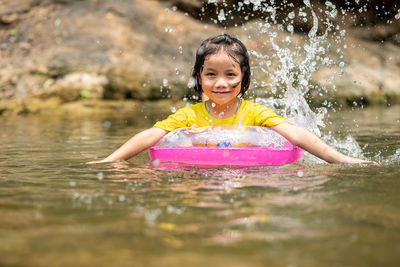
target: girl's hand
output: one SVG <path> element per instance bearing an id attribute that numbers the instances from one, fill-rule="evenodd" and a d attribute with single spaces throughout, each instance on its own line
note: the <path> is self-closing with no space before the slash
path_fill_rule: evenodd
<path id="1" fill-rule="evenodd" d="M 98 160 L 86 162 L 85 164 L 89 164 L 87 165 L 92 164 L 104 163 L 111 162 L 111 161 L 104 159 L 100 160 Z"/>
<path id="2" fill-rule="evenodd" d="M 379 165 L 376 162 L 359 159 L 347 156 L 337 151 L 325 143 L 319 138 L 315 135 L 309 131 L 301 127 L 293 125 L 289 123 L 283 123 L 278 125 L 270 127 L 274 130 L 290 141 L 293 144 L 302 148 L 312 154 L 330 163 L 353 164 L 366 164 Z"/>
<path id="3" fill-rule="evenodd" d="M 349 157 L 347 157 L 351 159 L 349 161 L 345 161 L 342 163 L 347 164 L 354 164 L 367 165 L 371 165 L 378 166 L 382 164 L 379 163 L 374 161 L 364 160 L 356 158 Z"/>

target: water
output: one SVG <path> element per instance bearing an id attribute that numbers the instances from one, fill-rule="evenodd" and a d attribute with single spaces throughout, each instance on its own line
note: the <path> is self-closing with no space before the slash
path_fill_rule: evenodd
<path id="1" fill-rule="evenodd" d="M 43 116 L 8 118 L 0 118 L 1 131 L 0 158 L 0 265 L 67 266 L 107 266 L 111 265 L 168 266 L 190 265 L 199 266 L 397 266 L 400 261 L 400 210 L 399 206 L 400 128 L 400 107 L 333 112 L 324 108 L 316 110 L 310 109 L 304 98 L 309 88 L 310 75 L 321 66 L 343 66 L 343 61 L 333 62 L 326 52 L 329 48 L 326 34 L 334 27 L 326 20 L 326 33 L 317 35 L 318 20 L 309 1 L 304 1 L 304 9 L 297 14 L 289 13 L 285 29 L 292 35 L 294 29 L 290 21 L 297 15 L 305 18 L 305 12 L 311 13 L 313 22 L 306 45 L 289 50 L 291 39 L 286 37 L 287 47 L 277 42 L 276 29 L 282 30 L 283 25 L 275 25 L 276 9 L 260 0 L 245 0 L 242 5 L 252 4 L 254 9 L 260 8 L 271 15 L 271 21 L 256 24 L 272 49 L 271 57 L 251 50 L 257 66 L 271 78 L 267 86 L 285 89 L 282 96 L 272 99 L 257 99 L 262 103 L 277 107 L 290 120 L 308 128 L 345 153 L 380 161 L 381 166 L 347 166 L 322 164 L 310 155 L 305 155 L 299 163 L 280 167 L 200 169 L 167 171 L 147 167 L 148 157 L 145 152 L 129 162 L 85 166 L 84 162 L 105 156 L 134 134 L 152 125 L 159 115 L 149 113 L 147 121 L 136 121 L 129 117 L 47 117 Z M 327 0 L 326 4 L 327 16 L 336 17 L 336 8 Z M 216 22 L 224 22 L 229 12 L 220 8 Z M 320 88 L 318 94 L 326 94 L 326 88 Z M 163 86 L 169 85 L 167 76 L 162 82 Z M 342 38 L 346 32 L 336 27 Z M 166 33 L 173 32 L 173 28 L 165 28 Z"/>
<path id="2" fill-rule="evenodd" d="M 326 130 L 338 139 L 350 134 L 359 142 L 367 158 L 379 158 L 384 163 L 380 166 L 348 166 L 316 164 L 306 158 L 297 164 L 278 167 L 265 167 L 242 169 L 181 170 L 167 171 L 147 168 L 148 156 L 144 153 L 128 162 L 94 165 L 84 165 L 86 161 L 105 156 L 122 143 L 131 135 L 151 125 L 151 121 L 138 123 L 128 118 L 114 117 L 51 117 L 39 116 L 11 118 L 0 118 L 1 131 L 0 156 L 0 265 L 63 266 L 100 265 L 176 266 L 180 265 L 205 266 L 323 266 L 397 266 L 400 259 L 400 235 L 399 180 L 400 149 L 400 107 L 393 107 L 329 113 Z"/>

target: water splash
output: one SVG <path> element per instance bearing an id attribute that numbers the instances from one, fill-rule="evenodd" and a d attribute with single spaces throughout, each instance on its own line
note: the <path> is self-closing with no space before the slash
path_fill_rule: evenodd
<path id="1" fill-rule="evenodd" d="M 294 43 L 294 21 L 297 14 L 293 11 L 288 13 L 286 26 L 278 24 L 275 19 L 277 8 L 272 2 L 260 1 L 243 1 L 244 5 L 253 4 L 253 10 L 270 14 L 270 18 L 263 21 L 258 21 L 254 23 L 261 35 L 266 36 L 264 46 L 271 46 L 271 52 L 267 54 L 256 51 L 249 51 L 256 63 L 255 68 L 264 73 L 264 78 L 268 76 L 268 81 L 256 82 L 264 87 L 270 87 L 275 96 L 268 98 L 256 98 L 256 102 L 275 109 L 283 116 L 294 124 L 307 128 L 332 146 L 346 154 L 358 157 L 362 156 L 362 150 L 354 138 L 349 135 L 340 140 L 330 135 L 323 135 L 320 129 L 326 126 L 324 120 L 327 110 L 324 106 L 313 110 L 309 105 L 307 99 L 311 89 L 319 96 L 325 96 L 328 92 L 327 87 L 312 85 L 311 75 L 322 68 L 344 67 L 343 56 L 337 57 L 341 50 L 336 50 L 336 56 L 329 53 L 333 49 L 332 42 L 340 43 L 346 32 L 332 21 L 337 15 L 338 11 L 335 5 L 328 0 L 325 5 L 326 20 L 319 19 L 312 5 L 309 0 L 303 0 L 304 8 L 300 8 L 297 15 L 304 20 L 307 20 L 307 12 L 311 15 L 312 25 L 303 42 Z M 330 38 L 334 31 L 339 33 L 334 39 Z M 331 82 L 340 73 L 332 73 Z M 318 31 L 320 26 L 325 29 L 322 33 Z M 285 28 L 288 34 L 282 38 Z M 327 108 L 332 104 L 326 103 Z"/>
<path id="2" fill-rule="evenodd" d="M 263 98 L 257 98 L 255 102 L 280 109 L 280 113 L 293 123 L 308 128 L 321 137 L 319 127 L 325 127 L 323 119 L 327 111 L 325 108 L 321 108 L 314 112 L 307 103 L 306 96 L 309 91 L 312 87 L 310 83 L 311 75 L 322 66 L 330 66 L 334 62 L 326 55 L 330 45 L 327 39 L 328 34 L 332 29 L 333 24 L 328 24 L 324 33 L 317 36 L 318 26 L 318 18 L 308 1 L 304 1 L 305 5 L 310 9 L 313 19 L 313 25 L 311 29 L 308 33 L 308 41 L 303 45 L 299 45 L 289 49 L 289 45 L 293 46 L 290 37 L 285 39 L 287 46 L 278 43 L 278 34 L 269 22 L 256 24 L 262 34 L 268 35 L 268 41 L 272 48 L 272 55 L 270 56 L 261 54 L 255 51 L 250 53 L 258 59 L 259 64 L 266 66 L 266 68 L 261 68 L 265 75 L 270 77 L 271 83 L 261 83 L 265 86 L 270 86 L 275 94 L 278 87 L 283 91 L 283 95 L 280 99 L 272 98 L 267 99 Z M 289 24 L 287 28 L 292 35 L 293 24 Z M 289 13 L 289 18 L 294 18 L 294 13 Z M 273 67 L 271 61 L 277 62 Z M 319 88 L 324 92 L 325 90 L 325 88 Z"/>
<path id="3" fill-rule="evenodd" d="M 386 164 L 400 164 L 400 148 L 398 148 L 394 153 L 394 154 L 387 157 L 383 159 L 378 157 L 376 157 L 378 162 L 382 162 Z"/>
<path id="4" fill-rule="evenodd" d="M 332 146 L 346 154 L 356 157 L 362 157 L 362 150 L 354 138 L 348 135 L 341 139 L 334 137 L 331 133 L 325 134 L 321 131 L 325 126 L 325 119 L 328 109 L 333 104 L 326 100 L 321 108 L 311 108 L 307 100 L 313 96 L 323 97 L 335 90 L 335 79 L 342 74 L 345 63 L 340 46 L 341 42 L 346 38 L 346 31 L 337 24 L 337 15 L 346 11 L 327 0 L 323 6 L 318 5 L 318 10 L 310 0 L 303 0 L 303 5 L 294 7 L 293 3 L 261 0 L 243 0 L 236 3 L 234 7 L 237 11 L 251 10 L 255 14 L 267 14 L 267 18 L 250 23 L 246 23 L 243 27 L 244 31 L 254 25 L 262 37 L 256 40 L 265 40 L 262 47 L 270 47 L 270 52 L 255 50 L 250 50 L 253 69 L 259 70 L 265 75 L 252 78 L 256 84 L 269 89 L 274 95 L 270 98 L 262 97 L 255 98 L 256 102 L 275 109 L 280 114 L 292 123 L 307 128 Z M 224 0 L 208 0 L 207 5 L 215 5 L 215 16 L 214 23 L 223 25 L 233 18 L 231 2 Z M 326 80 L 331 88 L 328 89 L 325 85 L 313 84 L 312 75 L 322 69 L 327 70 L 331 69 L 331 76 Z M 309 24 L 309 29 L 306 35 L 295 34 L 298 21 Z M 282 21 L 279 16 L 285 8 L 287 12 L 286 18 Z M 253 14 L 245 13 L 243 18 L 246 22 Z M 178 51 L 181 55 L 183 50 L 180 45 Z M 248 37 L 251 41 L 251 32 Z M 364 12 L 365 8 L 359 12 Z M 163 82 L 164 86 L 168 85 Z"/>

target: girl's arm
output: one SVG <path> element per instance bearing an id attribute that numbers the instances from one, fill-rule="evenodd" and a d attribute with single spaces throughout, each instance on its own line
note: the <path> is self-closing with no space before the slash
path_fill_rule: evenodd
<path id="1" fill-rule="evenodd" d="M 153 127 L 153 128 L 148 129 L 137 134 L 131 138 L 124 144 L 110 155 L 106 158 L 102 160 L 88 162 L 88 164 L 101 163 L 106 162 L 110 162 L 120 160 L 126 160 L 136 155 L 152 146 L 158 142 L 162 137 L 168 133 L 168 132 L 162 129 Z"/>
<path id="2" fill-rule="evenodd" d="M 375 162 L 367 161 L 347 156 L 337 151 L 325 143 L 319 138 L 311 132 L 301 127 L 293 125 L 289 123 L 283 123 L 278 125 L 270 127 L 274 130 L 290 141 L 293 144 L 302 148 L 312 154 L 330 163 L 338 163 L 355 164 L 360 163 L 369 164 Z"/>

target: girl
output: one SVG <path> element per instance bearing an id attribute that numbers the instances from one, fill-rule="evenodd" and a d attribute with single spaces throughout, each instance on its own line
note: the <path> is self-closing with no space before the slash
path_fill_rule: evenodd
<path id="1" fill-rule="evenodd" d="M 196 51 L 196 59 L 192 75 L 195 90 L 199 93 L 205 95 L 206 101 L 180 109 L 165 120 L 157 122 L 153 127 L 134 136 L 118 149 L 106 158 L 102 160 L 89 162 L 94 163 L 109 162 L 128 159 L 156 144 L 167 133 L 181 127 L 199 126 L 219 126 L 228 125 L 259 126 L 269 127 L 287 139 L 295 145 L 328 162 L 353 164 L 358 163 L 372 163 L 363 160 L 347 156 L 333 149 L 308 130 L 291 124 L 271 110 L 261 105 L 250 102 L 241 98 L 249 88 L 250 80 L 250 68 L 247 50 L 241 41 L 226 34 L 206 39 Z"/>

